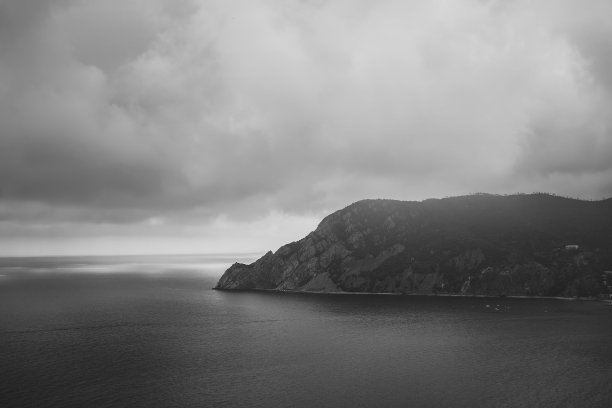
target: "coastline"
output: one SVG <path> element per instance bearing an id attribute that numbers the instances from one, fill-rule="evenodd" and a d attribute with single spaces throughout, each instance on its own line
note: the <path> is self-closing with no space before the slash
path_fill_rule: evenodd
<path id="1" fill-rule="evenodd" d="M 436 294 L 430 293 L 420 293 L 372 292 L 320 291 L 307 291 L 297 290 L 275 289 L 229 289 L 221 288 L 214 286 L 212 290 L 228 292 L 258 292 L 283 294 L 316 295 L 331 296 L 335 295 L 370 296 L 408 296 L 431 297 L 448 297 L 471 298 L 498 299 L 541 299 L 571 301 L 599 301 L 608 304 L 612 306 L 612 300 L 593 297 L 573 297 L 551 296 L 508 295 L 473 295 L 463 294 L 441 293 Z"/>

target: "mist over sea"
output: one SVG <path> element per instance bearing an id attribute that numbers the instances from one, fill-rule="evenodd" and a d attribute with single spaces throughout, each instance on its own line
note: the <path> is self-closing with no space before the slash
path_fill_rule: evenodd
<path id="1" fill-rule="evenodd" d="M 225 269 L 234 261 L 251 262 L 259 253 L 214 256 L 0 258 L 0 407 L 399 407 L 608 407 L 612 398 L 612 307 L 600 302 L 527 299 L 432 297 L 419 296 L 311 295 L 282 293 L 224 292 L 210 290 Z"/>

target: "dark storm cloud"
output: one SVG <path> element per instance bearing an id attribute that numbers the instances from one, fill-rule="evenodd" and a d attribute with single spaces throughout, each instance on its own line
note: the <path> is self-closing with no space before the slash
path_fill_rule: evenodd
<path id="1" fill-rule="evenodd" d="M 612 117 L 611 70 L 609 1 L 594 1 L 587 7 L 577 1 L 443 1 L 198 1 L 143 0 L 96 2 L 3 0 L 0 5 L 0 217 L 4 219 L 100 222 L 142 222 L 157 218 L 206 222 L 222 213 L 243 220 L 275 210 L 297 214 L 334 209 L 365 196 L 416 199 L 473 192 L 549 191 L 561 194 L 594 198 L 612 194 Z"/>

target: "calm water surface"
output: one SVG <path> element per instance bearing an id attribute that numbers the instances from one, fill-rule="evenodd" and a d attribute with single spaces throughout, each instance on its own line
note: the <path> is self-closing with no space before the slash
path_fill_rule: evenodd
<path id="1" fill-rule="evenodd" d="M 0 259 L 0 407 L 471 407 L 609 407 L 612 400 L 612 307 L 599 302 L 382 296 L 341 296 L 220 292 L 210 290 L 226 266 L 238 258 L 208 257 Z"/>

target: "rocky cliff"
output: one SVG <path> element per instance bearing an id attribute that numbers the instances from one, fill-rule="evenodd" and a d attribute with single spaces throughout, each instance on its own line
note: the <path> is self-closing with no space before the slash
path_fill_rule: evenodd
<path id="1" fill-rule="evenodd" d="M 612 270 L 612 200 L 583 201 L 542 194 L 502 196 L 480 194 L 467 196 L 411 202 L 388 200 L 365 200 L 357 202 L 326 217 L 313 232 L 299 241 L 282 246 L 275 253 L 269 252 L 250 265 L 236 263 L 224 272 L 215 289 L 234 290 L 264 289 L 279 290 L 329 292 L 414 293 L 447 293 L 485 295 L 593 296 L 609 291 L 602 281 L 606 270 Z"/>

